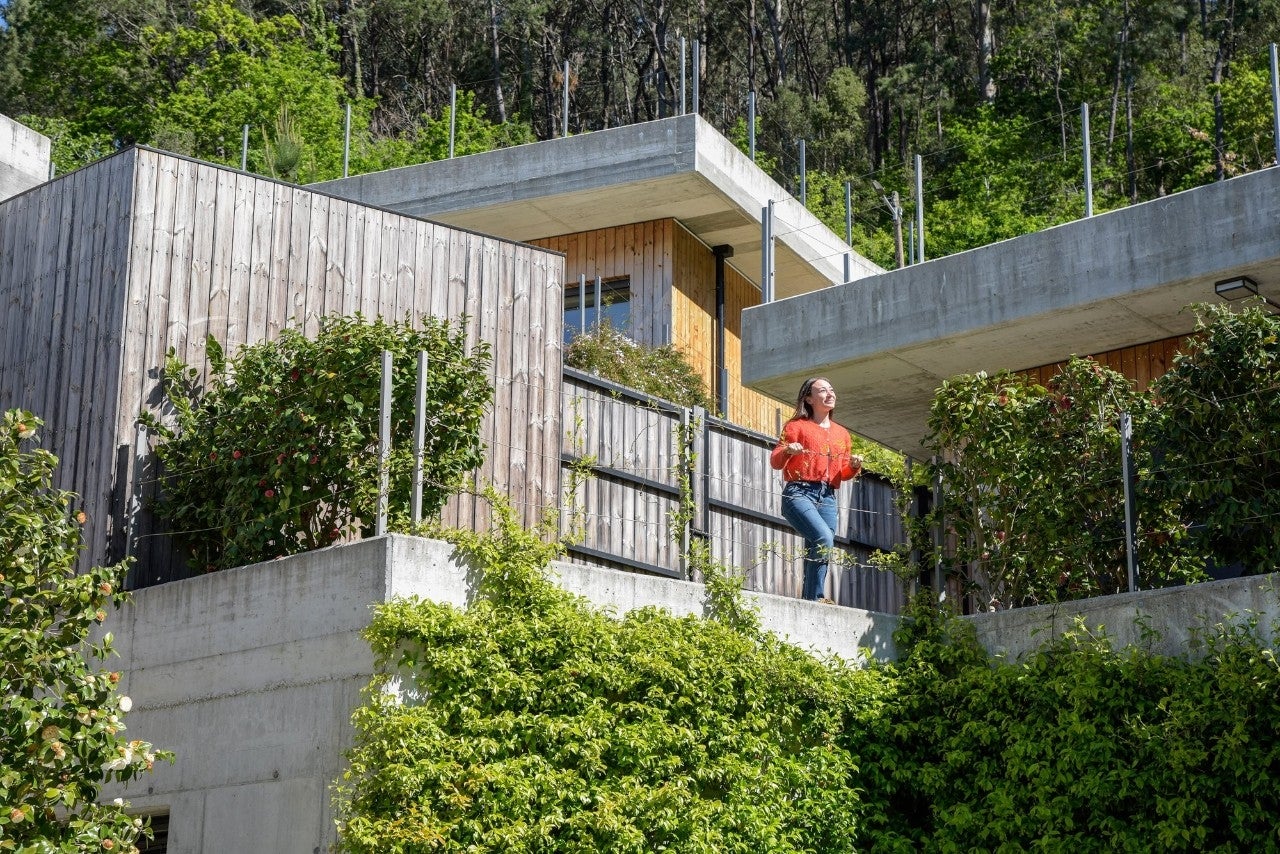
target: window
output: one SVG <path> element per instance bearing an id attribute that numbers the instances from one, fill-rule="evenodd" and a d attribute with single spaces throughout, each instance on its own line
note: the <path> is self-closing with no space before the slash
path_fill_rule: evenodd
<path id="1" fill-rule="evenodd" d="M 589 331 L 595 329 L 599 322 L 606 321 L 616 329 L 627 330 L 629 323 L 630 281 L 628 277 L 600 281 L 600 307 L 597 311 L 595 279 L 588 280 L 580 293 L 579 283 L 575 281 L 566 285 L 564 295 L 564 318 L 563 341 L 567 344 L 584 329 Z"/>
<path id="2" fill-rule="evenodd" d="M 167 850 L 167 840 L 169 825 L 169 813 L 144 814 L 144 818 L 149 819 L 153 837 L 150 841 L 139 838 L 137 842 L 139 854 L 164 854 Z"/>

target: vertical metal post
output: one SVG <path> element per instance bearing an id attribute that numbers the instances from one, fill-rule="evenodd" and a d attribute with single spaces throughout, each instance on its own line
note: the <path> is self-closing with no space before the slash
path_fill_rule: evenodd
<path id="1" fill-rule="evenodd" d="M 767 304 L 773 301 L 773 260 L 772 256 L 773 244 L 773 210 L 774 202 L 771 198 L 762 210 L 762 257 L 761 284 L 762 304 Z"/>
<path id="2" fill-rule="evenodd" d="M 1136 548 L 1136 509 L 1134 505 L 1134 466 L 1132 456 L 1132 423 L 1130 414 L 1123 411 L 1120 415 L 1121 448 L 1123 487 L 1125 514 L 1125 539 L 1128 582 L 1128 589 L 1131 593 L 1137 589 L 1137 580 L 1138 564 Z"/>
<path id="3" fill-rule="evenodd" d="M 804 139 L 798 139 L 799 176 L 800 200 L 802 207 L 807 207 L 807 179 L 806 152 L 806 144 Z"/>
<path id="4" fill-rule="evenodd" d="M 456 84 L 451 84 L 450 91 L 450 114 L 449 137 L 449 159 L 453 159 L 455 155 L 456 123 L 456 116 L 457 94 Z"/>
<path id="5" fill-rule="evenodd" d="M 586 279 L 585 274 L 579 274 L 578 291 L 579 332 L 584 335 L 586 331 Z"/>
<path id="6" fill-rule="evenodd" d="M 700 69 L 701 61 L 699 40 L 694 39 L 692 46 L 692 112 L 696 115 L 700 114 Z"/>
<path id="7" fill-rule="evenodd" d="M 851 180 L 846 180 L 844 186 L 845 222 L 845 238 L 847 246 L 852 247 L 852 211 Z M 844 255 L 844 282 L 848 283 L 852 278 L 852 253 L 847 251 Z"/>
<path id="8" fill-rule="evenodd" d="M 691 418 L 690 408 L 680 407 L 680 444 L 679 451 L 680 467 L 685 475 L 688 488 L 692 489 L 695 475 L 689 463 L 692 449 L 689 445 Z M 692 519 L 688 515 L 683 521 L 679 536 L 680 564 L 682 576 L 685 580 L 693 580 L 690 572 L 692 565 L 690 554 Z M 682 502 L 685 496 L 681 495 Z"/>
<path id="9" fill-rule="evenodd" d="M 1272 42 L 1269 46 L 1271 81 L 1271 90 L 1273 105 L 1273 136 L 1277 165 L 1280 165 L 1280 65 L 1277 58 L 1277 44 Z"/>
<path id="10" fill-rule="evenodd" d="M 569 134 L 569 63 L 566 59 L 563 64 L 562 110 L 562 137 L 567 138 Z"/>
<path id="11" fill-rule="evenodd" d="M 687 85 L 686 78 L 686 38 L 682 36 L 680 39 L 680 96 L 679 105 L 680 115 L 686 114 L 686 89 Z"/>
<path id="12" fill-rule="evenodd" d="M 52 181 L 56 175 L 56 165 L 51 158 L 48 173 L 48 180 Z"/>
<path id="13" fill-rule="evenodd" d="M 427 351 L 420 351 L 418 355 L 415 400 L 414 444 L 413 449 L 414 457 L 411 506 L 411 520 L 416 527 L 422 520 L 423 474 L 423 465 L 425 446 L 428 356 Z"/>
<path id="14" fill-rule="evenodd" d="M 755 133 L 756 117 L 756 95 L 754 91 L 748 93 L 748 139 L 749 157 L 754 164 L 756 158 L 756 137 Z"/>
<path id="15" fill-rule="evenodd" d="M 1093 214 L 1093 193 L 1091 167 L 1091 141 L 1089 103 L 1083 102 L 1081 108 L 1084 189 L 1085 199 L 1085 209 L 1084 216 L 1090 218 Z"/>
<path id="16" fill-rule="evenodd" d="M 917 243 L 916 262 L 923 263 L 925 259 L 924 205 L 923 196 L 922 155 L 915 155 L 915 184 L 916 206 L 916 233 L 915 238 Z"/>
<path id="17" fill-rule="evenodd" d="M 602 317 L 602 278 L 597 274 L 594 283 L 594 317 L 595 321 L 594 325 L 597 332 L 600 330 Z"/>
<path id="18" fill-rule="evenodd" d="M 931 467 L 934 471 L 932 491 L 932 502 L 936 520 L 932 530 L 932 539 L 934 551 L 934 591 L 937 601 L 944 601 L 945 595 L 942 550 L 943 552 L 943 537 L 941 521 L 941 513 L 944 501 L 941 471 L 937 464 L 937 456 L 931 458 Z"/>
<path id="19" fill-rule="evenodd" d="M 380 417 L 379 436 L 379 485 L 375 534 L 379 536 L 386 534 L 389 496 L 389 474 L 392 391 L 392 353 L 383 349 L 381 369 Z"/>
<path id="20" fill-rule="evenodd" d="M 249 138 L 249 124 L 242 125 L 242 146 L 240 167 L 241 171 L 247 171 L 247 158 Z"/>
<path id="21" fill-rule="evenodd" d="M 348 102 L 345 106 L 344 114 L 343 153 L 342 177 L 345 178 L 349 176 L 349 162 L 350 148 L 351 126 L 351 104 Z"/>

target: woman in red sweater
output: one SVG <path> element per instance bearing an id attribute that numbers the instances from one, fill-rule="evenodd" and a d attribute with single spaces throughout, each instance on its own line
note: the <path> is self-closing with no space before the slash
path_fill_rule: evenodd
<path id="1" fill-rule="evenodd" d="M 771 466 L 782 471 L 784 483 L 781 513 L 803 538 L 806 546 L 802 598 L 832 603 L 824 594 L 829 556 L 833 547 L 837 517 L 835 492 L 843 481 L 859 476 L 862 468 L 862 456 L 853 454 L 850 433 L 830 417 L 836 402 L 836 394 L 828 379 L 817 377 L 806 380 L 799 391 L 795 413 L 784 426 L 782 435 L 771 456 Z"/>

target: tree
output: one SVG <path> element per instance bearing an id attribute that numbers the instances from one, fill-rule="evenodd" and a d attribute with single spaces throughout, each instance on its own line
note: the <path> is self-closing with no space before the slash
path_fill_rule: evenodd
<path id="1" fill-rule="evenodd" d="M 51 487 L 57 458 L 35 445 L 42 422 L 29 412 L 10 409 L 0 423 L 0 851 L 96 852 L 129 851 L 143 829 L 143 821 L 127 815 L 125 803 L 100 804 L 96 801 L 103 783 L 129 781 L 151 768 L 158 755 L 149 743 L 125 739 L 123 718 L 132 702 L 116 690 L 120 675 L 90 664 L 112 654 L 111 634 L 89 640 L 107 617 L 107 605 L 120 605 L 129 598 L 121 588 L 126 566 L 95 567 L 80 575 L 75 574 L 85 514 L 74 510 L 75 495 Z"/>
<path id="2" fill-rule="evenodd" d="M 242 348 L 228 360 L 215 340 L 209 340 L 210 376 L 201 388 L 198 371 L 170 355 L 165 372 L 168 414 L 144 413 L 142 419 L 157 439 L 156 453 L 164 467 L 165 487 L 157 509 L 181 542 L 194 569 L 213 571 L 327 546 L 345 536 L 373 530 L 380 473 L 377 453 L 381 354 L 385 348 L 394 354 L 393 447 L 389 468 L 394 529 L 407 530 L 413 461 L 414 389 L 418 351 L 428 351 L 428 426 L 423 495 L 424 515 L 438 511 L 483 458 L 478 424 L 494 393 L 488 381 L 489 349 L 481 342 L 468 351 L 462 327 L 425 315 L 418 330 L 409 323 L 333 315 L 323 318 L 316 338 L 288 328 L 277 339 Z"/>

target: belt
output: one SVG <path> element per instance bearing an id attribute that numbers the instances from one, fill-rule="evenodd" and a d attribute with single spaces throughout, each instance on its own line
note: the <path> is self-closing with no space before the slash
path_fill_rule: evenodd
<path id="1" fill-rule="evenodd" d="M 809 487 L 822 487 L 834 491 L 834 489 L 828 481 L 802 480 L 787 481 L 787 485 L 795 485 Z"/>

